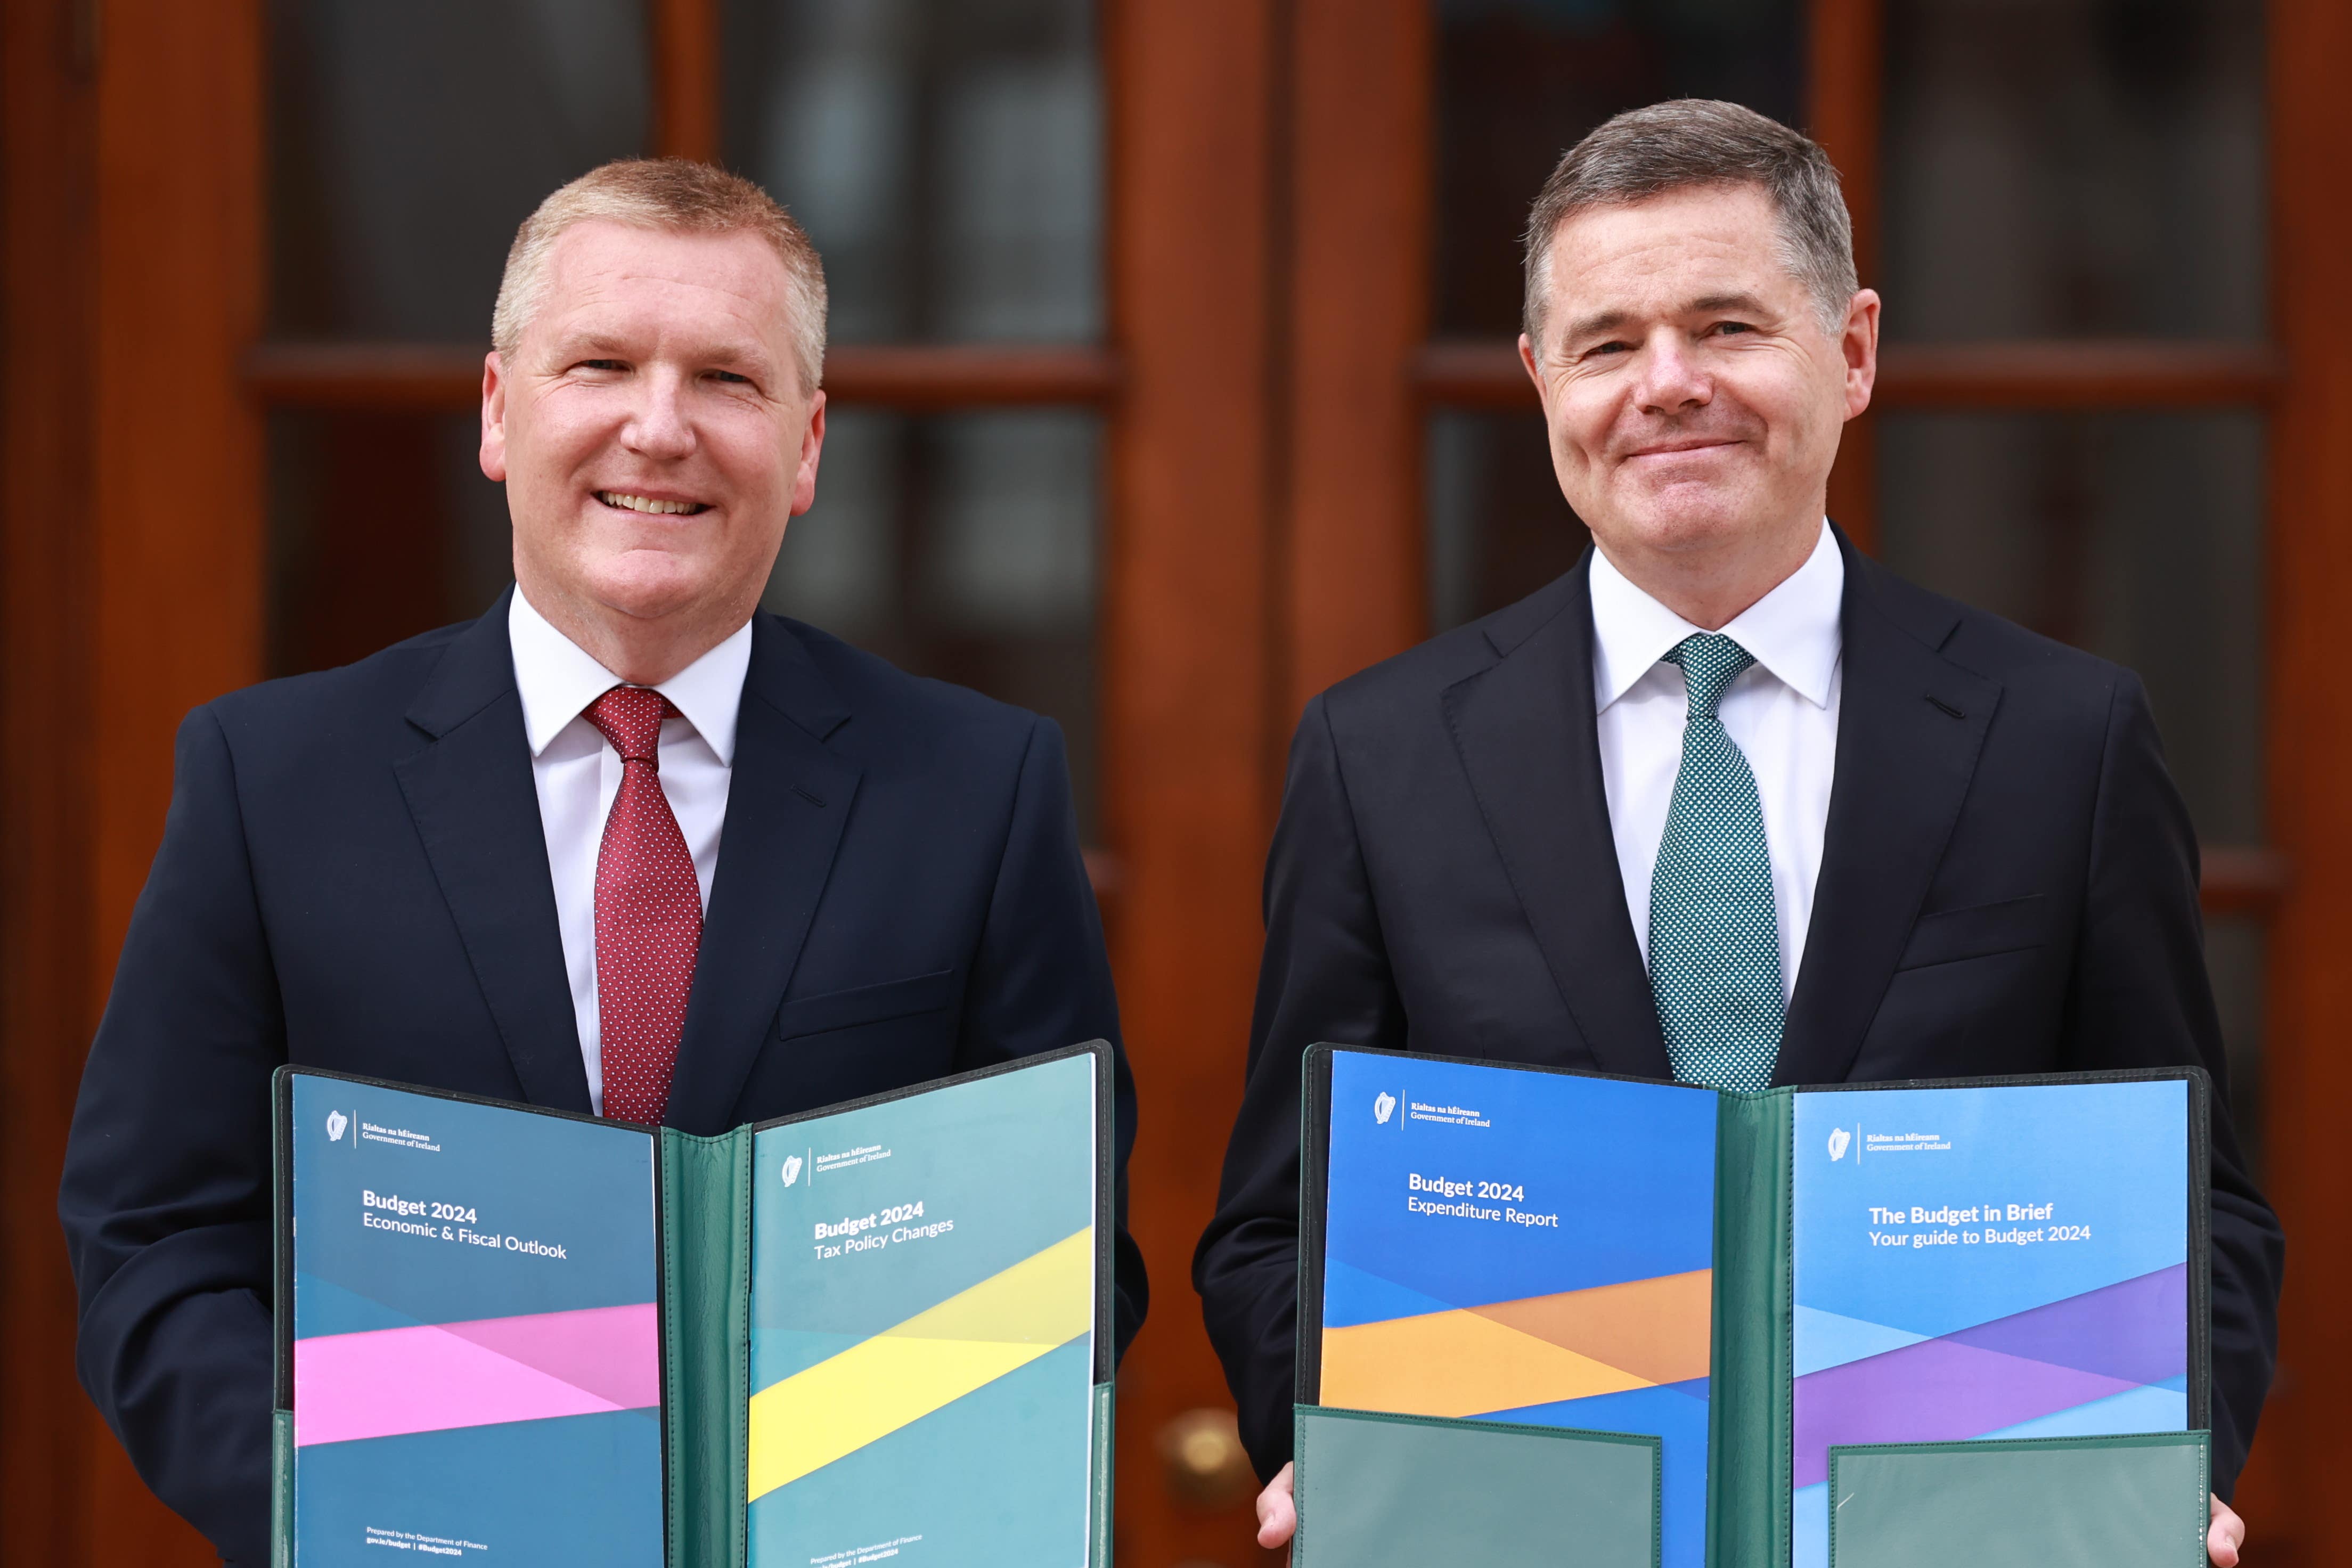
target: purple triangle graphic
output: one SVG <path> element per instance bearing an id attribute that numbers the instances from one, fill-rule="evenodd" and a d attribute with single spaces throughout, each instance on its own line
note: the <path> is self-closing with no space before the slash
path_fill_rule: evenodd
<path id="1" fill-rule="evenodd" d="M 1795 1384 L 1795 1485 L 1801 1488 L 1827 1479 L 1827 1449 L 1833 1445 L 1933 1442 L 1966 1439 L 2128 1391 L 2136 1383 L 1944 1340 L 1931 1341 L 1809 1374 Z"/>
<path id="2" fill-rule="evenodd" d="M 2187 1266 L 2183 1264 L 1944 1336 L 1950 1342 L 2047 1363 L 2138 1384 L 2151 1384 L 2184 1375 L 2187 1370 Z"/>

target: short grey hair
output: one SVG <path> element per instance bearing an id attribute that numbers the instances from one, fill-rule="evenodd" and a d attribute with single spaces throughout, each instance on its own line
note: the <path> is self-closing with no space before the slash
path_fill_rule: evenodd
<path id="1" fill-rule="evenodd" d="M 1525 236 L 1523 326 L 1540 360 L 1549 258 L 1558 230 L 1567 219 L 1591 208 L 1634 204 L 1678 191 L 1713 186 L 1752 186 L 1764 191 L 1778 216 L 1782 260 L 1812 297 L 1825 330 L 1837 333 L 1858 287 L 1850 220 L 1837 172 L 1822 147 L 1802 134 L 1746 107 L 1713 100 L 1675 100 L 1622 113 L 1599 126 L 1564 154 L 1536 198 Z"/>
<path id="2" fill-rule="evenodd" d="M 680 158 L 616 160 L 593 170 L 551 193 L 520 226 L 509 250 L 493 313 L 491 342 L 502 358 L 512 353 L 545 296 L 549 256 L 562 233 L 580 222 L 600 220 L 667 233 L 707 235 L 748 232 L 767 242 L 782 264 L 790 285 L 793 355 L 802 392 L 809 395 L 821 386 L 829 299 L 821 258 L 798 223 L 756 183 L 712 166 Z"/>

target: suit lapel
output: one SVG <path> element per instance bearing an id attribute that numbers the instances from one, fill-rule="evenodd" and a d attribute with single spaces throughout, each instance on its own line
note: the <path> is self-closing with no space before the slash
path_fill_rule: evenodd
<path id="1" fill-rule="evenodd" d="M 1843 626 L 1843 678 L 1834 779 L 1812 914 L 1774 1080 L 1776 1084 L 1836 1083 L 1849 1071 L 1894 973 L 1954 828 L 2000 694 L 2001 687 L 1949 661 L 1937 651 L 1958 623 L 1955 611 L 1861 557 L 1840 533 L 1847 570 Z"/>
<path id="2" fill-rule="evenodd" d="M 586 1113 L 591 1106 L 507 629 L 508 599 L 502 596 L 493 610 L 451 642 L 406 719 L 431 739 L 422 750 L 393 764 L 408 809 L 528 1101 Z"/>
<path id="3" fill-rule="evenodd" d="M 1570 574 L 1490 625 L 1487 635 L 1499 658 L 1493 666 L 1446 689 L 1444 700 L 1452 734 L 1488 831 L 1563 1000 L 1598 1065 L 1605 1071 L 1659 1079 L 1671 1073 L 1651 990 L 1629 916 L 1608 815 L 1596 733 L 1588 552 Z"/>
<path id="4" fill-rule="evenodd" d="M 782 621 L 763 614 L 755 618 L 753 647 L 739 717 L 737 741 L 719 858 L 667 1117 L 670 1126 L 706 1135 L 728 1129 L 740 1088 L 768 1034 L 824 889 L 863 771 L 823 743 L 848 718 L 805 650 Z"/>

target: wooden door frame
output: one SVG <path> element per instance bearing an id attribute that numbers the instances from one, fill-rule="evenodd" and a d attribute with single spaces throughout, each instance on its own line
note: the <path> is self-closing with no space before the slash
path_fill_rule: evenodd
<path id="1" fill-rule="evenodd" d="M 1425 0 L 1110 0 L 1113 340 L 1125 378 L 1114 416 L 1109 565 L 1104 606 L 1105 795 L 1121 880 L 1112 955 L 1144 1110 L 1132 1178 L 1135 1233 L 1152 1268 L 1155 1311 L 1121 1373 L 1118 1524 L 1120 1568 L 1257 1559 L 1246 1497 L 1217 1509 L 1187 1506 L 1171 1484 L 1163 1435 L 1181 1414 L 1231 1406 L 1188 1282 L 1192 1250 L 1213 1209 L 1221 1147 L 1238 1105 L 1262 934 L 1258 892 L 1292 726 L 1307 695 L 1424 636 L 1420 483 L 1421 409 L 1412 374 L 1426 322 L 1430 74 Z"/>
<path id="2" fill-rule="evenodd" d="M 92 521 L 89 344 L 94 336 L 92 272 L 98 115 L 94 62 L 74 37 L 63 6 L 0 5 L 0 466 L 14 478 L 15 501 L 0 516 L 0 719 L 14 733 L 44 735 L 40 766 L 0 769 L 0 1514 L 27 1560 L 77 1563 L 82 1445 L 93 1418 L 71 1370 L 77 1306 L 58 1231 L 51 1216 L 87 1016 L 90 902 L 87 879 L 89 680 L 82 647 L 93 562 L 86 543 Z"/>
<path id="3" fill-rule="evenodd" d="M 0 707 L 14 733 L 36 737 L 0 775 L 0 1267 L 5 1270 L 0 1299 L 0 1508 L 16 1553 L 65 1564 L 210 1563 L 209 1547 L 149 1494 L 73 1378 L 74 1295 L 54 1209 L 68 1119 L 121 940 L 163 826 L 175 726 L 185 710 L 260 675 L 261 427 L 237 384 L 237 359 L 259 319 L 260 106 L 259 0 L 107 0 L 0 2 L 0 102 L 5 102 L 5 414 L 0 432 L 16 499 L 0 518 L 7 659 Z"/>
<path id="4" fill-rule="evenodd" d="M 2352 1100 L 2352 822 L 2342 781 L 2352 776 L 2352 696 L 2334 668 L 2347 596 L 2352 598 L 2352 353 L 2332 320 L 2352 283 L 2352 226 L 2340 199 L 2342 171 L 2352 159 L 2352 107 L 2336 68 L 2352 54 L 2352 12 L 2336 0 L 2272 0 L 2270 55 L 2273 331 L 2284 353 L 2284 384 L 2274 407 L 2271 434 L 2270 833 L 2294 872 L 2273 926 L 2265 1056 L 2267 1188 L 2289 1236 L 2288 1286 L 2283 1305 L 2281 1372 L 2242 1492 L 2262 1563 L 2335 1563 L 2352 1559 L 2352 1519 L 2333 1504 L 2333 1488 L 2352 1456 L 2352 1441 L 2336 1413 L 2352 1392 L 2352 1349 L 2344 1335 L 2340 1307 L 2352 1289 L 2352 1259 L 2334 1237 L 2352 1189 L 2342 1158 L 2342 1107 Z"/>
<path id="5" fill-rule="evenodd" d="M 1154 1308 L 1119 1376 L 1118 1553 L 1123 1568 L 1162 1568 L 1187 1557 L 1230 1562 L 1247 1542 L 1246 1507 L 1195 1510 L 1177 1497 L 1157 1439 L 1178 1415 L 1226 1403 L 1188 1282 L 1190 1255 L 1214 1198 L 1213 1149 L 1236 1108 L 1258 946 L 1257 870 L 1272 819 L 1266 781 L 1270 649 L 1275 611 L 1276 291 L 1265 260 L 1275 234 L 1274 103 L 1284 9 L 1276 0 L 1113 0 L 1107 5 L 1111 332 L 1126 379 L 1111 426 L 1110 500 L 1101 635 L 1104 817 L 1121 877 L 1111 952 L 1142 1113 L 1130 1173 L 1130 1227 L 1150 1267 Z"/>

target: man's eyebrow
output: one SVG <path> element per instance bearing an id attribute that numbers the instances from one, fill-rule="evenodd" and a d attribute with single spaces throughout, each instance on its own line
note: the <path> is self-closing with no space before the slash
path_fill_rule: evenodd
<path id="1" fill-rule="evenodd" d="M 623 340 L 600 331 L 587 330 L 562 334 L 556 340 L 558 347 L 566 354 L 580 354 L 593 357 L 626 357 L 627 346 Z"/>
<path id="2" fill-rule="evenodd" d="M 1744 291 L 1730 291 L 1697 297 L 1683 306 L 1682 314 L 1703 314 L 1726 311 L 1744 314 L 1767 315 L 1769 310 L 1759 297 Z M 1632 312 L 1622 310 L 1610 310 L 1573 320 L 1563 333 L 1563 341 L 1572 342 L 1612 332 L 1623 328 L 1633 319 Z"/>
<path id="3" fill-rule="evenodd" d="M 1573 320 L 1563 335 L 1566 341 L 1575 341 L 1617 330 L 1631 321 L 1631 313 L 1622 310 L 1612 310 Z"/>
<path id="4" fill-rule="evenodd" d="M 1685 308 L 1685 314 L 1701 314 L 1725 311 L 1746 314 L 1764 315 L 1769 312 L 1763 301 L 1754 295 L 1743 292 L 1735 291 L 1704 296 L 1691 301 Z"/>
<path id="5" fill-rule="evenodd" d="M 706 359 L 763 365 L 773 363 L 774 356 L 765 343 L 755 336 L 716 340 L 709 344 L 702 356 Z"/>
<path id="6" fill-rule="evenodd" d="M 634 350 L 626 339 L 599 329 L 584 329 L 557 338 L 557 349 L 567 357 L 634 358 Z M 709 344 L 696 356 L 708 363 L 740 365 L 763 370 L 772 368 L 775 358 L 756 337 L 719 339 Z"/>

